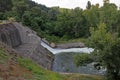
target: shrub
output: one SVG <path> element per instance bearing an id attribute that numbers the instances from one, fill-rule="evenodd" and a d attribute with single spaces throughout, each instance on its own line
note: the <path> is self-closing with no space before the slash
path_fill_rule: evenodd
<path id="1" fill-rule="evenodd" d="M 93 61 L 91 57 L 90 58 L 90 54 L 83 53 L 81 54 L 76 54 L 74 57 L 74 62 L 78 68 L 78 66 L 80 66 L 85 65 L 92 62 Z"/>

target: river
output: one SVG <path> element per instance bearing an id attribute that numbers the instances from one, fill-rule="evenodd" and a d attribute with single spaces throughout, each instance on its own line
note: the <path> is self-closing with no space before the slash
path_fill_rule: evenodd
<path id="1" fill-rule="evenodd" d="M 64 49 L 56 48 L 52 48 L 42 41 L 41 40 L 41 45 L 45 48 L 47 49 L 55 55 L 55 58 L 53 64 L 52 70 L 56 72 L 62 72 L 75 73 L 90 74 L 100 74 L 100 75 L 104 74 L 105 71 L 103 70 L 96 70 L 93 65 L 93 63 L 88 64 L 85 66 L 76 67 L 76 65 L 74 63 L 74 56 L 77 54 L 84 53 L 88 53 L 88 54 L 94 51 L 94 50 L 95 49 L 86 47 L 84 48 L 74 48 Z"/>

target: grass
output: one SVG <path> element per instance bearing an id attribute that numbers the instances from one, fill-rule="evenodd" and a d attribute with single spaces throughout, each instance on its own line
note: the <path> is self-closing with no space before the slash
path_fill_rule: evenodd
<path id="1" fill-rule="evenodd" d="M 76 39 L 64 40 L 61 39 L 59 42 L 60 43 L 68 43 L 75 42 L 79 42 L 86 43 L 87 39 L 83 38 L 78 38 Z"/>
<path id="2" fill-rule="evenodd" d="M 7 62 L 8 58 L 9 57 L 5 54 L 4 53 L 4 52 L 1 48 L 0 50 L 0 64 L 3 64 Z"/>
<path id="3" fill-rule="evenodd" d="M 94 75 L 87 75 L 75 74 L 69 74 L 71 75 L 67 75 L 67 79 L 65 80 L 103 80 L 103 77 Z"/>
<path id="4" fill-rule="evenodd" d="M 62 80 L 66 77 L 64 76 L 59 74 L 48 70 L 46 70 L 42 68 L 41 67 L 30 60 L 28 59 L 19 58 L 18 60 L 21 66 L 33 72 L 33 73 L 35 77 L 34 76 L 35 80 Z"/>
<path id="5" fill-rule="evenodd" d="M 104 79 L 100 76 L 87 75 L 75 74 L 69 74 L 59 73 L 53 72 L 49 70 L 43 69 L 45 68 L 39 67 L 41 66 L 35 63 L 31 60 L 26 58 L 18 58 L 20 57 L 16 58 L 17 60 L 17 64 L 9 65 L 7 65 L 12 67 L 12 69 L 11 71 L 8 67 L 8 73 L 15 76 L 13 77 L 16 77 L 16 80 L 19 80 L 17 79 L 20 75 L 20 77 L 24 77 L 25 79 L 26 80 L 102 80 Z M 8 58 L 12 57 L 9 55 L 4 54 L 4 52 L 1 48 L 0 51 L 0 61 L 1 61 L 7 64 L 9 61 L 6 60 L 10 60 Z M 1 79 L 1 74 L 3 74 L 3 72 L 0 72 L 0 77 Z M 2 65 L 4 69 L 5 66 L 7 69 L 6 65 L 4 65 L 6 66 Z M 0 63 L 1 66 L 2 63 Z M 2 77 L 3 79 L 5 78 L 3 77 Z"/>
<path id="6" fill-rule="evenodd" d="M 87 44 L 87 38 L 81 38 L 71 39 L 61 38 L 56 36 L 52 36 L 46 35 L 48 36 L 45 36 L 47 40 L 47 41 L 56 43 L 59 44 L 70 43 L 74 42 L 72 43 L 77 42 L 81 42 Z"/>
<path id="7" fill-rule="evenodd" d="M 0 49 L 0 78 L 3 80 L 9 80 L 9 78 L 15 78 L 13 79 L 17 80 L 21 78 L 29 79 L 30 80 L 32 75 L 31 76 L 31 72 L 26 69 L 21 67 L 18 63 L 15 62 L 17 61 L 13 61 L 17 58 L 15 58 L 13 56 L 5 54 L 4 50 L 2 49 Z M 12 61 L 13 58 L 15 59 L 13 60 Z"/>
<path id="8" fill-rule="evenodd" d="M 34 76 L 34 80 L 103 80 L 103 77 L 101 76 L 92 75 L 88 75 L 74 74 L 63 74 L 65 73 L 61 74 L 47 70 L 46 70 L 42 68 L 41 67 L 30 60 L 28 59 L 19 58 L 18 60 L 21 66 L 24 67 L 33 72 Z"/>

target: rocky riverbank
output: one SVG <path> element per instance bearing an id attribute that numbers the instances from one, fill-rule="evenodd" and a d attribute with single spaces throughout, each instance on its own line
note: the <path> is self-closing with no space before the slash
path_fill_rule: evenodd
<path id="1" fill-rule="evenodd" d="M 29 58 L 33 60 L 33 61 L 37 63 L 43 67 L 47 69 L 51 69 L 53 60 L 54 60 L 54 55 L 46 49 L 45 48 L 41 46 L 40 41 L 41 43 L 41 38 L 37 36 L 36 32 L 27 27 L 22 25 L 22 24 L 15 22 L 12 23 L 0 24 L 0 41 L 4 44 L 10 47 L 20 55 L 23 57 Z M 4 48 L 4 45 L 0 44 L 1 47 Z M 5 49 L 7 51 L 11 50 L 9 47 L 7 50 Z M 12 55 L 12 52 L 11 53 Z"/>

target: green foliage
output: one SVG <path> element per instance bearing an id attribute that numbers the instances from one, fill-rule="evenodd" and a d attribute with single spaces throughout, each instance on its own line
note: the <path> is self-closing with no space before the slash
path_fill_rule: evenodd
<path id="1" fill-rule="evenodd" d="M 7 61 L 8 57 L 3 50 L 4 49 L 0 49 L 0 64 L 3 64 Z"/>
<path id="2" fill-rule="evenodd" d="M 11 1 L 13 2 L 13 8 L 12 9 L 15 14 L 16 15 L 20 18 L 17 20 L 21 20 L 22 16 L 27 9 L 28 11 L 28 3 L 27 5 L 26 0 L 15 0 Z"/>
<path id="3" fill-rule="evenodd" d="M 88 1 L 86 8 L 87 9 L 91 9 L 91 5 L 92 6 L 90 1 Z"/>
<path id="4" fill-rule="evenodd" d="M 114 43 L 115 40 L 115 36 L 112 36 L 112 33 L 106 31 L 106 25 L 103 23 L 100 24 L 100 25 L 96 31 L 95 28 L 93 28 L 92 27 L 90 28 L 91 36 L 89 41 L 92 42 L 90 44 L 92 48 L 93 45 L 95 48 L 97 48 L 97 49 L 100 48 L 102 50 L 107 47 L 106 46 L 109 47 Z M 106 45 L 106 46 L 103 45 Z M 111 36 L 112 36 L 112 37 Z M 103 39 L 104 38 L 104 39 Z"/>
<path id="5" fill-rule="evenodd" d="M 110 0 L 103 0 L 104 4 L 106 4 L 110 2 Z"/>
<path id="6" fill-rule="evenodd" d="M 45 72 L 41 71 L 40 67 L 36 64 L 34 64 L 31 60 L 22 58 L 18 58 L 18 61 L 20 65 L 35 73 L 36 74 L 43 74 Z"/>
<path id="7" fill-rule="evenodd" d="M 46 35 L 45 37 L 46 37 L 49 42 L 57 42 L 58 43 L 60 39 L 59 37 L 53 35 L 53 36 Z"/>
<path id="8" fill-rule="evenodd" d="M 106 24 L 107 26 L 107 30 L 111 31 L 112 32 L 119 32 L 120 35 L 120 18 L 119 16 L 120 12 L 117 8 L 115 4 L 110 4 L 108 3 L 101 7 L 99 7 L 99 4 L 93 5 L 91 5 L 90 1 L 88 1 L 86 10 L 82 10 L 81 8 L 77 7 L 74 9 L 68 9 L 56 7 L 51 8 L 47 8 L 46 6 L 39 4 L 36 3 L 30 0 L 1 0 L 0 2 L 2 6 L 0 10 L 0 19 L 3 20 L 8 19 L 6 18 L 11 17 L 18 21 L 22 22 L 24 25 L 28 26 L 32 29 L 36 31 L 39 35 L 39 36 L 46 37 L 47 35 L 47 39 L 50 39 L 49 35 L 57 40 L 65 40 L 81 38 L 88 38 L 90 34 L 89 29 L 92 26 L 97 27 L 98 24 L 102 22 Z M 6 2 L 8 3 L 8 1 L 9 1 L 9 5 L 7 4 L 6 6 Z M 58 38 L 60 39 L 57 39 Z"/>
<path id="9" fill-rule="evenodd" d="M 6 55 L 5 55 L 3 50 L 1 48 L 0 50 L 0 57 L 2 58 L 6 58 Z"/>
<path id="10" fill-rule="evenodd" d="M 102 76 L 93 76 L 89 75 L 91 76 L 88 75 L 84 76 L 86 75 L 73 74 L 69 75 L 68 76 L 67 74 L 68 78 L 67 80 L 104 80 L 104 79 L 100 77 Z"/>
<path id="11" fill-rule="evenodd" d="M 34 62 L 29 59 L 22 58 L 18 58 L 18 60 L 19 64 L 25 68 L 26 68 L 31 71 L 32 71 L 34 76 L 35 76 L 34 79 L 37 80 L 62 80 L 66 77 L 61 75 L 60 74 L 49 71 L 42 68 L 38 65 L 34 63 Z"/>
<path id="12" fill-rule="evenodd" d="M 58 31 L 59 34 L 57 35 L 63 37 L 64 36 L 68 36 L 69 37 L 70 35 L 70 38 L 75 38 L 82 37 L 86 35 L 85 29 L 87 28 L 84 26 L 85 24 L 84 25 L 85 21 L 84 16 L 82 14 L 82 9 L 78 8 L 73 9 L 75 10 L 69 10 L 65 9 L 58 15 L 56 25 L 55 30 Z"/>
<path id="13" fill-rule="evenodd" d="M 118 22 L 119 17 L 118 19 L 119 12 L 118 14 L 117 6 L 114 4 L 105 4 L 104 6 L 100 8 L 100 13 L 99 11 L 100 15 L 100 22 L 105 23 L 107 27 L 107 31 L 108 30 L 112 32 L 116 32 L 117 31 L 117 27 L 119 26 L 115 26 L 119 23 Z M 106 14 L 107 14 L 107 15 L 106 16 Z"/>
<path id="14" fill-rule="evenodd" d="M 120 72 L 119 71 L 119 65 L 116 63 L 120 63 L 119 49 L 120 46 L 118 45 L 120 42 L 116 36 L 116 32 L 120 37 L 120 10 L 118 10 L 116 5 L 114 4 L 110 4 L 108 1 L 110 0 L 104 0 L 105 4 L 101 7 L 100 8 L 98 4 L 90 6 L 92 5 L 90 4 L 92 3 L 88 2 L 86 11 L 81 9 L 81 8 L 70 9 L 58 8 L 60 7 L 47 8 L 46 6 L 39 4 L 36 3 L 30 0 L 0 0 L 0 20 L 4 20 L 9 18 L 10 17 L 11 17 L 17 21 L 19 21 L 23 23 L 24 25 L 28 26 L 37 32 L 39 36 L 45 37 L 50 41 L 57 42 L 71 41 L 72 39 L 76 39 L 72 41 L 81 41 L 78 39 L 83 38 L 88 38 L 90 35 L 91 32 L 91 36 L 89 40 L 90 46 L 95 48 L 95 51 L 93 55 L 96 57 L 92 60 L 95 60 L 100 61 L 106 67 L 108 71 L 107 71 L 110 76 L 107 76 L 117 80 Z M 84 55 L 84 58 L 81 60 L 82 62 L 87 61 L 87 55 Z M 30 65 L 29 70 L 34 71 L 34 66 Z M 89 32 L 89 29 L 90 27 L 94 27 L 95 28 L 91 28 Z M 5 4 L 8 3 L 10 4 Z"/>
<path id="15" fill-rule="evenodd" d="M 64 73 L 59 74 L 59 73 L 52 72 L 48 70 L 46 70 L 42 68 L 38 65 L 33 62 L 29 59 L 22 58 L 18 58 L 18 61 L 21 66 L 31 71 L 32 73 L 33 71 L 33 74 L 34 78 L 32 79 L 37 80 L 77 80 L 75 79 L 80 80 L 102 80 L 104 79 L 100 76 L 95 76 L 87 75 L 73 74 L 72 75 L 70 74 L 65 75 Z"/>
<path id="16" fill-rule="evenodd" d="M 116 37 L 118 36 L 114 34 L 107 31 L 106 29 L 106 25 L 102 23 L 101 23 L 96 31 L 94 28 L 91 28 L 91 36 L 89 40 L 90 41 L 90 45 L 94 47 L 95 49 L 95 53 L 99 60 L 99 63 L 100 61 L 103 65 L 103 66 L 107 68 L 107 79 L 110 80 L 119 80 L 120 78 L 119 74 L 120 72 L 120 65 L 116 64 L 119 63 L 120 63 L 120 54 L 118 53 L 119 51 L 119 49 L 118 49 L 120 46 L 118 46 L 120 43 L 120 41 L 118 37 Z"/>
<path id="17" fill-rule="evenodd" d="M 82 53 L 80 54 L 78 54 L 74 56 L 74 61 L 76 65 L 76 66 L 80 66 L 85 65 L 92 62 L 93 61 L 91 57 L 90 58 L 90 54 Z"/>
<path id="18" fill-rule="evenodd" d="M 12 6 L 12 0 L 0 0 L 0 12 L 5 12 L 11 10 Z M 7 4 L 8 3 L 10 4 Z"/>
<path id="19" fill-rule="evenodd" d="M 0 12 L 0 20 L 3 20 L 4 18 L 4 13 L 2 12 Z"/>
<path id="20" fill-rule="evenodd" d="M 99 14 L 99 5 L 97 4 L 92 6 L 91 5 L 91 9 L 87 10 L 84 11 L 83 14 L 84 15 L 87 22 L 86 21 L 86 25 L 88 26 L 87 29 L 88 27 L 88 31 L 91 26 L 97 27 L 97 26 L 99 23 L 100 22 L 99 17 L 100 17 Z"/>

